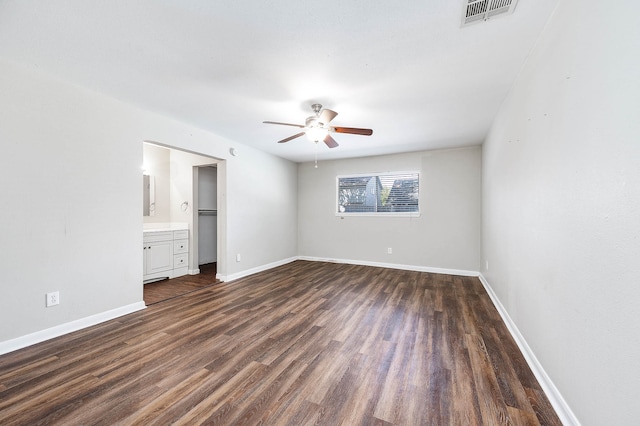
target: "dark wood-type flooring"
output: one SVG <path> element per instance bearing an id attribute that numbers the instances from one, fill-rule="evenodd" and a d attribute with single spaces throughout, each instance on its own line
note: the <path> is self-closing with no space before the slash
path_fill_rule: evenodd
<path id="1" fill-rule="evenodd" d="M 189 293 L 196 290 L 218 283 L 216 279 L 217 263 L 199 265 L 200 273 L 196 275 L 187 275 L 171 279 L 167 279 L 150 283 L 144 285 L 144 290 L 143 299 L 146 305 L 153 304 Z"/>
<path id="2" fill-rule="evenodd" d="M 299 261 L 229 283 L 210 286 L 148 307 L 144 310 L 0 357 L 0 424 L 129 425 L 203 424 L 263 425 L 557 425 L 561 424 L 478 279 L 353 265 Z"/>

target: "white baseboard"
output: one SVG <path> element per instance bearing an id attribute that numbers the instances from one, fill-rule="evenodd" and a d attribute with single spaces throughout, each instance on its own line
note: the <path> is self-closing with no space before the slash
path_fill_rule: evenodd
<path id="1" fill-rule="evenodd" d="M 296 261 L 299 257 L 294 257 L 285 259 L 260 266 L 246 270 L 233 274 L 228 275 L 224 275 L 216 274 L 216 278 L 224 282 L 227 282 L 239 279 L 256 273 L 264 271 Z"/>
<path id="2" fill-rule="evenodd" d="M 0 342 L 0 355 L 5 354 L 20 349 L 88 327 L 126 315 L 146 308 L 145 302 L 139 302 L 83 318 L 20 337 L 2 342 Z"/>
<path id="3" fill-rule="evenodd" d="M 480 280 L 512 336 L 516 342 L 525 359 L 560 419 L 565 426 L 581 426 L 579 421 L 547 374 L 513 321 L 493 290 L 491 286 L 481 273 L 478 276 Z"/>
<path id="4" fill-rule="evenodd" d="M 380 267 L 385 268 L 404 270 L 442 274 L 477 277 L 480 274 L 476 271 L 451 269 L 430 267 L 422 266 L 387 263 L 345 259 L 335 259 L 303 256 L 299 256 L 298 259 L 300 260 L 350 264 L 356 265 Z"/>

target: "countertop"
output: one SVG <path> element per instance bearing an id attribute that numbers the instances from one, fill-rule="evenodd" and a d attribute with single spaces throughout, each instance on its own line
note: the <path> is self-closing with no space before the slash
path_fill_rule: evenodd
<path id="1" fill-rule="evenodd" d="M 188 230 L 188 223 L 144 223 L 143 226 L 143 233 L 154 232 L 172 231 L 181 230 Z"/>

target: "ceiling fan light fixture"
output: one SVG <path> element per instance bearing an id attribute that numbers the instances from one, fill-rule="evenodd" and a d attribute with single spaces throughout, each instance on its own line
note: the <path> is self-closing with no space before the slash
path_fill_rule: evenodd
<path id="1" fill-rule="evenodd" d="M 329 130 L 327 128 L 319 126 L 312 126 L 305 129 L 305 133 L 308 139 L 313 142 L 324 140 L 328 134 Z"/>

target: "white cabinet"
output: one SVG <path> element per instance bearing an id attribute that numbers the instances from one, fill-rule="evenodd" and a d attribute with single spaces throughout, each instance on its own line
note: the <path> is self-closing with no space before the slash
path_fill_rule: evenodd
<path id="1" fill-rule="evenodd" d="M 175 277 L 185 275 L 188 273 L 188 259 L 189 249 L 188 230 L 182 230 L 178 231 L 174 231 L 173 239 L 173 269 Z"/>
<path id="2" fill-rule="evenodd" d="M 169 241 L 165 242 L 158 242 L 148 243 L 146 250 L 146 275 L 168 271 L 173 269 L 172 256 L 173 256 L 172 249 L 172 242 Z"/>
<path id="3" fill-rule="evenodd" d="M 166 278 L 172 278 L 188 274 L 188 255 L 189 251 L 188 236 L 188 230 L 178 230 L 176 231 L 145 231 L 143 239 L 143 263 L 144 267 L 143 278 L 145 282 L 155 280 Z"/>

